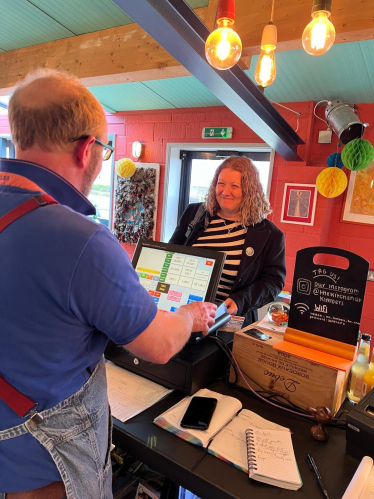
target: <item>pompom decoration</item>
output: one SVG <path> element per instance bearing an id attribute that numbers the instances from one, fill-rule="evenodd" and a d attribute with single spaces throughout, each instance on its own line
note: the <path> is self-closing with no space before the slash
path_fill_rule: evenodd
<path id="1" fill-rule="evenodd" d="M 365 168 L 373 161 L 374 157 L 374 148 L 368 140 L 362 139 L 354 139 L 346 144 L 342 151 L 341 157 L 343 162 L 344 166 L 351 170 L 356 171 L 361 170 Z"/>
<path id="2" fill-rule="evenodd" d="M 316 184 L 318 192 L 323 196 L 327 198 L 333 198 L 339 196 L 346 189 L 347 185 L 347 177 L 343 171 L 336 167 L 331 167 L 325 169 L 319 173 L 316 180 Z"/>
<path id="3" fill-rule="evenodd" d="M 341 158 L 341 154 L 339 153 L 332 153 L 327 159 L 327 166 L 330 167 L 336 167 L 340 169 L 344 166 L 342 161 Z"/>
<path id="4" fill-rule="evenodd" d="M 131 159 L 127 158 L 122 158 L 116 162 L 115 167 L 117 175 L 118 175 L 123 178 L 129 178 L 133 176 L 136 170 L 136 166 L 134 162 Z"/>

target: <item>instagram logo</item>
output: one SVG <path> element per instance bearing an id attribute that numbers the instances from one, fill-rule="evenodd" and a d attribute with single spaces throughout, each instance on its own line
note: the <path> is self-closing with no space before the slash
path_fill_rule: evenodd
<path id="1" fill-rule="evenodd" d="M 302 294 L 309 295 L 311 292 L 311 281 L 310 281 L 306 279 L 300 278 L 297 283 L 297 291 Z"/>

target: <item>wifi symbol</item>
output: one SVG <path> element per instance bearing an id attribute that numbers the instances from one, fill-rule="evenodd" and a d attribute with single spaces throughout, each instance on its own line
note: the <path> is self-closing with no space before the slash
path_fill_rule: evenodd
<path id="1" fill-rule="evenodd" d="M 300 312 L 302 314 L 304 314 L 308 309 L 309 311 L 309 307 L 304 303 L 296 303 L 295 306 Z"/>

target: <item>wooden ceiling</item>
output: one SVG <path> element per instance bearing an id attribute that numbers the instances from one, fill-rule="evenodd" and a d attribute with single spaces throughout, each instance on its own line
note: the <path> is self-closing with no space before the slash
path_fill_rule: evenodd
<path id="1" fill-rule="evenodd" d="M 17 83 L 30 71 L 39 67 L 63 69 L 80 77 L 86 85 L 91 87 L 136 82 L 148 82 L 188 76 L 188 72 L 138 26 L 131 21 L 111 0 L 64 0 L 63 7 L 60 0 L 0 0 L 1 17 L 0 22 L 0 61 L 0 95 L 10 94 Z M 354 5 L 348 0 L 333 0 L 332 18 L 337 34 L 335 44 L 365 40 L 374 40 L 374 0 L 357 0 Z M 286 51 L 278 57 L 287 60 L 286 54 L 297 54 L 301 48 L 301 33 L 310 19 L 312 0 L 286 0 L 275 3 L 274 22 L 278 29 L 278 52 Z M 271 0 L 236 0 L 236 29 L 243 42 L 242 67 L 249 68 L 252 56 L 258 54 L 263 27 L 269 22 Z M 213 26 L 218 0 L 190 0 L 189 4 L 211 30 Z M 298 60 L 300 72 L 312 73 L 312 65 L 327 57 L 329 53 L 319 58 L 295 56 L 290 59 Z M 253 73 L 253 60 L 249 74 Z"/>

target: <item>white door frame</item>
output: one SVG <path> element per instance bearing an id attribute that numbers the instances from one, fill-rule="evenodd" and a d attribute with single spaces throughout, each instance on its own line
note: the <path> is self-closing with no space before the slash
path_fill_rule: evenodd
<path id="1" fill-rule="evenodd" d="M 268 187 L 265 195 L 269 198 L 275 151 L 270 148 L 266 143 L 238 143 L 216 142 L 210 142 L 208 143 L 168 143 L 166 151 L 165 174 L 162 217 L 161 230 L 160 237 L 161 241 L 168 242 L 178 222 L 178 210 L 181 170 L 181 163 L 180 154 L 181 150 L 196 151 L 225 150 L 234 150 L 242 152 L 250 151 L 257 152 L 270 151 L 270 163 Z"/>

